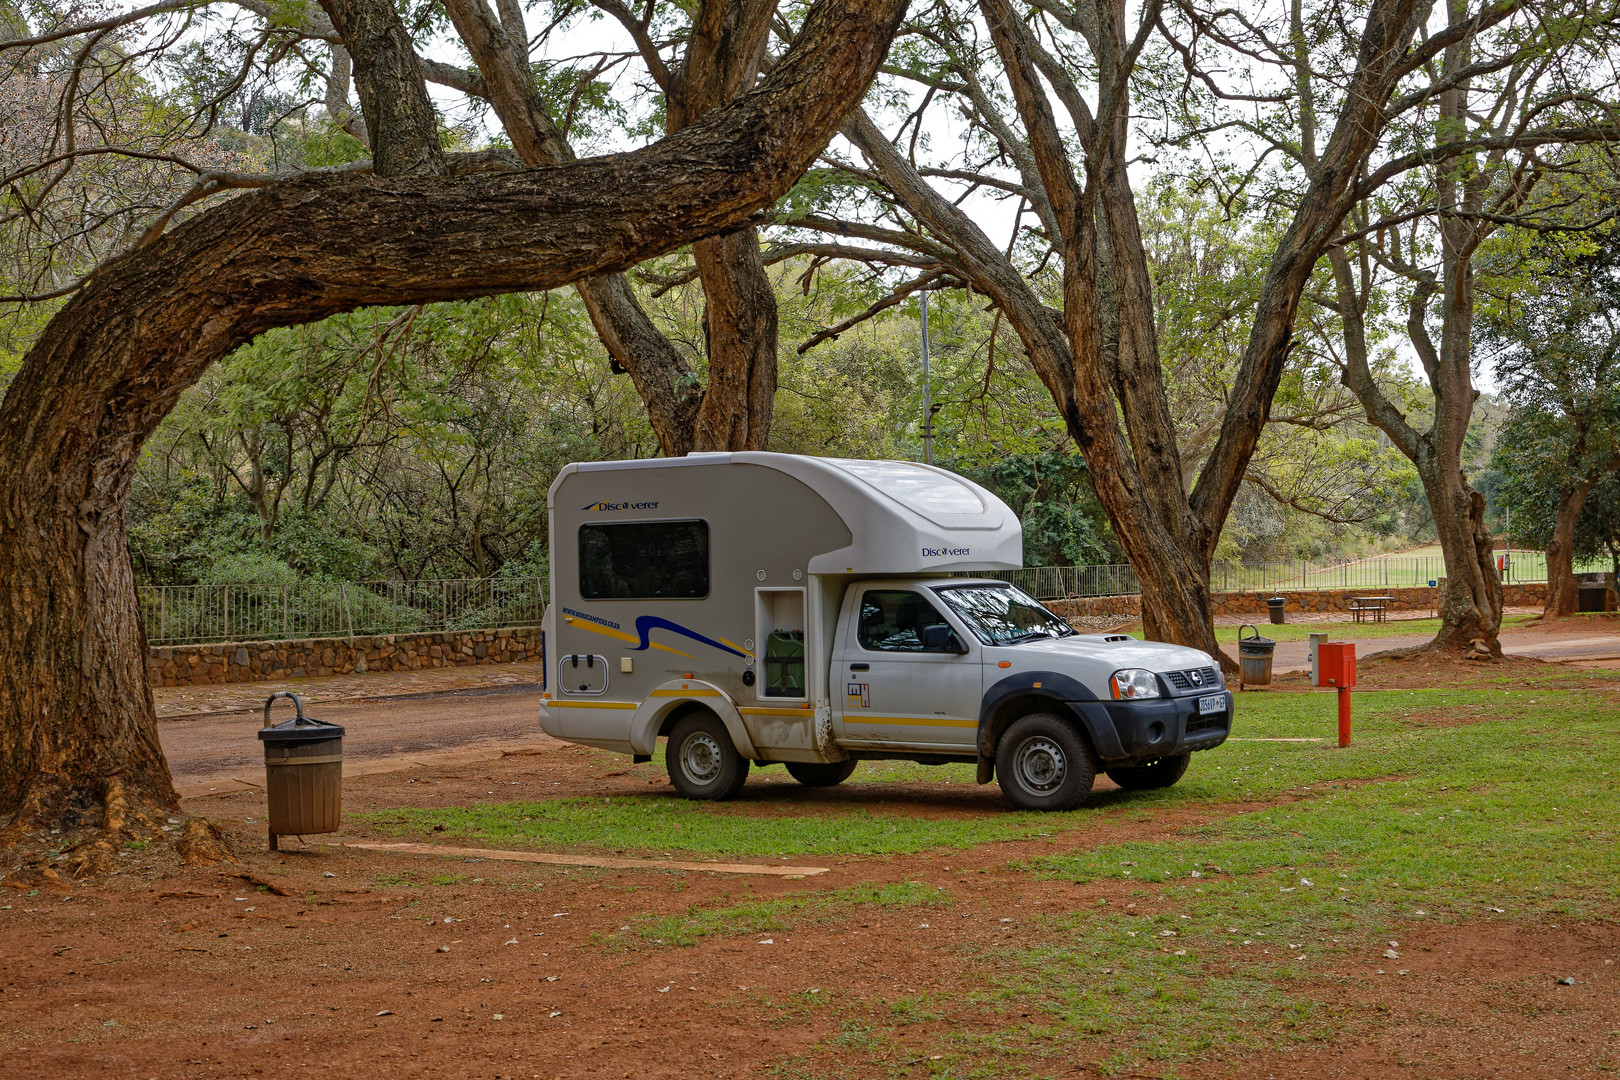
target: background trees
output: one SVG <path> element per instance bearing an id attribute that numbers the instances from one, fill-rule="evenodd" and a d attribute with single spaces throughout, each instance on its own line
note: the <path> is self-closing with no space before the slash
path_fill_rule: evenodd
<path id="1" fill-rule="evenodd" d="M 1620 240 L 1610 228 L 1590 234 L 1551 233 L 1529 237 L 1524 245 L 1503 245 L 1497 261 L 1518 264 L 1500 275 L 1503 287 L 1492 299 L 1481 327 L 1481 349 L 1491 360 L 1510 411 L 1492 462 L 1504 478 L 1498 496 L 1515 512 L 1518 534 L 1546 547 L 1548 570 L 1547 615 L 1569 615 L 1576 608 L 1574 556 L 1599 554 L 1596 528 L 1587 531 L 1578 545 L 1577 529 L 1592 492 L 1620 467 Z M 1595 522 L 1613 516 L 1601 495 L 1593 516 Z"/>
<path id="2" fill-rule="evenodd" d="M 122 828 L 124 803 L 171 807 L 176 801 L 157 740 L 125 526 L 125 505 L 143 445 L 183 393 L 215 362 L 264 332 L 374 305 L 406 305 L 545 290 L 617 271 L 746 222 L 788 190 L 866 88 L 903 9 L 893 0 L 827 0 L 808 11 L 795 42 L 753 93 L 639 152 L 526 169 L 503 153 L 447 154 L 419 59 L 397 9 L 376 0 L 328 0 L 323 8 L 351 58 L 371 164 L 289 177 L 208 172 L 179 201 L 159 211 L 132 250 L 92 271 L 33 341 L 0 406 L 0 806 L 14 813 L 6 837 L 106 805 L 108 829 Z M 133 157 L 129 148 L 78 144 L 76 66 L 70 66 L 47 155 L 77 165 L 82 157 Z M 180 209 L 227 188 L 252 189 L 163 231 Z M 77 36 L 94 43 L 105 36 L 98 23 L 50 30 L 14 48 Z M 286 26 L 273 9 L 254 48 L 320 31 Z M 27 232 L 38 200 L 16 208 L 7 225 Z"/>

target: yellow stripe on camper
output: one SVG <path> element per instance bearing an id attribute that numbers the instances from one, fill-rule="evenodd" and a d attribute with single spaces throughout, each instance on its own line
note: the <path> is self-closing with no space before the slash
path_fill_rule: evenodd
<path id="1" fill-rule="evenodd" d="M 754 656 L 753 652 L 723 637 L 717 637 L 717 639 L 729 647 L 750 657 Z"/>
<path id="2" fill-rule="evenodd" d="M 797 709 L 757 707 L 740 707 L 739 712 L 744 715 L 812 717 L 813 713 L 809 711 L 809 705 Z"/>
<path id="3" fill-rule="evenodd" d="M 719 691 L 707 688 L 697 688 L 695 689 L 661 689 L 652 691 L 649 696 L 654 697 L 718 697 L 722 696 Z"/>
<path id="4" fill-rule="evenodd" d="M 972 720 L 935 717 L 889 717 L 863 716 L 857 718 L 846 715 L 844 723 L 870 726 L 877 725 L 921 726 L 926 727 L 952 727 L 975 728 L 979 726 L 978 721 Z"/>
<path id="5" fill-rule="evenodd" d="M 635 636 L 610 628 L 586 621 L 581 621 L 569 616 L 564 616 L 564 621 L 574 627 L 591 631 L 639 646 L 640 640 Z M 673 648 L 655 643 L 649 642 L 650 647 L 659 650 L 691 659 L 695 659 L 694 655 Z"/>
<path id="6" fill-rule="evenodd" d="M 636 703 L 624 702 L 590 701 L 555 700 L 548 703 L 548 707 L 566 707 L 608 709 L 635 710 L 639 707 Z"/>

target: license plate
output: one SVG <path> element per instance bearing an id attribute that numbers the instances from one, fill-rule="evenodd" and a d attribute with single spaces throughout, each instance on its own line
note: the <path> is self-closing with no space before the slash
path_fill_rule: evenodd
<path id="1" fill-rule="evenodd" d="M 1204 696 L 1199 699 L 1199 715 L 1205 715 L 1224 712 L 1225 706 L 1225 694 Z"/>

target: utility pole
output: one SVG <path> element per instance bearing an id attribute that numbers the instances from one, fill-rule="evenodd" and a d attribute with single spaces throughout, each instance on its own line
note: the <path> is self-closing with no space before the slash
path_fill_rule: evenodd
<path id="1" fill-rule="evenodd" d="M 921 362 L 924 394 L 923 447 L 924 462 L 929 465 L 933 463 L 932 446 L 932 433 L 933 413 L 931 392 L 928 315 L 928 294 L 926 290 L 920 293 L 921 346 Z"/>

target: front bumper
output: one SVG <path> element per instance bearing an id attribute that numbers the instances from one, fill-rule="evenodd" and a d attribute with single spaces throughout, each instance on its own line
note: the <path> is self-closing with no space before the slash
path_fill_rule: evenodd
<path id="1" fill-rule="evenodd" d="M 1235 700 L 1232 692 L 1223 690 L 1224 708 L 1220 713 L 1199 714 L 1199 699 L 1213 695 L 1200 694 L 1133 701 L 1077 702 L 1070 703 L 1085 725 L 1100 758 L 1108 765 L 1132 764 L 1187 752 L 1211 749 L 1223 743 L 1231 732 Z"/>

